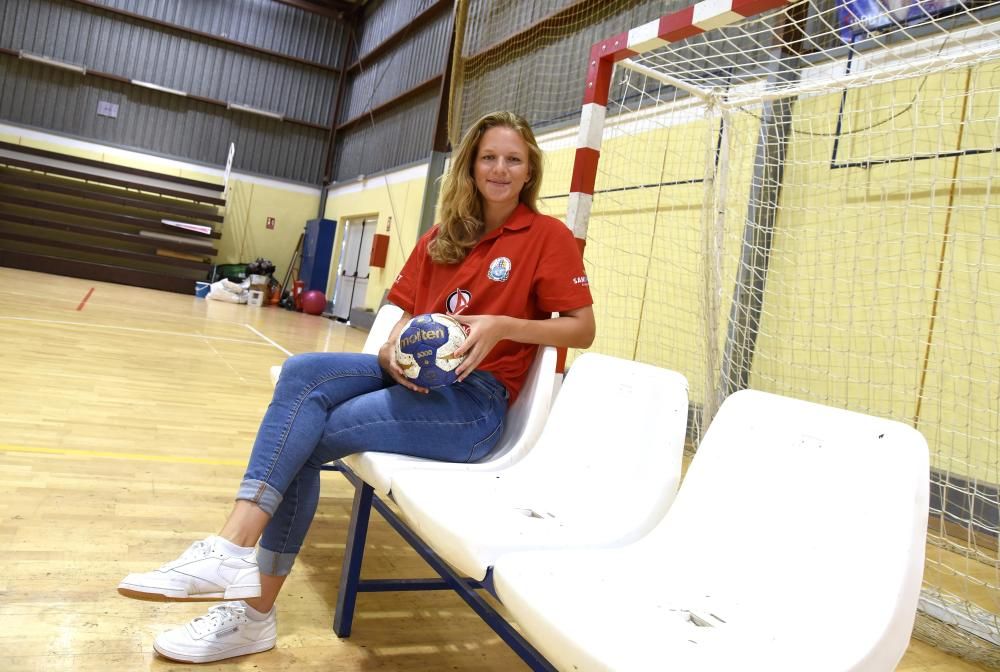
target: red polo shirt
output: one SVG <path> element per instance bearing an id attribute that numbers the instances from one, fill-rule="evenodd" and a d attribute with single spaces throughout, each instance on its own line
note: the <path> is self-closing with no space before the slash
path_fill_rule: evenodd
<path id="1" fill-rule="evenodd" d="M 435 312 L 475 315 L 504 315 L 524 319 L 548 319 L 552 313 L 577 309 L 593 303 L 582 258 L 575 240 L 567 227 L 557 219 L 536 213 L 520 203 L 503 226 L 486 235 L 458 264 L 437 264 L 430 259 L 427 248 L 438 232 L 437 225 L 421 237 L 391 289 L 387 299 L 412 315 Z M 512 403 L 517 397 L 537 350 L 537 345 L 501 340 L 477 368 L 493 374 L 509 391 Z"/>

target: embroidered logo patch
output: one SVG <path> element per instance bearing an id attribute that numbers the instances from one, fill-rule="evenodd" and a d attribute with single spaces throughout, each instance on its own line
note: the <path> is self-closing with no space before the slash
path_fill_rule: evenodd
<path id="1" fill-rule="evenodd" d="M 471 293 L 467 290 L 457 289 L 448 295 L 446 302 L 446 312 L 450 314 L 460 314 L 467 309 L 471 301 Z"/>
<path id="2" fill-rule="evenodd" d="M 585 286 L 589 286 L 589 282 L 587 276 L 577 276 L 572 279 L 573 284 Z"/>
<path id="3" fill-rule="evenodd" d="M 498 257 L 491 262 L 488 273 L 488 278 L 493 281 L 498 282 L 504 282 L 508 280 L 511 270 L 511 260 L 506 257 Z"/>

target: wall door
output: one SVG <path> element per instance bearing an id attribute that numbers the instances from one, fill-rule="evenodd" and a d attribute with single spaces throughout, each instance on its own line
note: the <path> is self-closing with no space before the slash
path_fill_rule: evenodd
<path id="1" fill-rule="evenodd" d="M 377 229 L 377 218 L 349 219 L 345 221 L 345 230 L 336 286 L 334 296 L 332 313 L 335 318 L 345 321 L 349 319 L 351 308 L 364 305 L 370 269 L 369 264 L 373 239 Z"/>

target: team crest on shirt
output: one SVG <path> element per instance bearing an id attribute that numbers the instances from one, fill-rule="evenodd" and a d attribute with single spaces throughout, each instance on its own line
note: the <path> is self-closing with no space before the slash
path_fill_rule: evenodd
<path id="1" fill-rule="evenodd" d="M 507 257 L 499 257 L 491 261 L 487 275 L 490 280 L 497 282 L 504 282 L 508 280 L 511 270 L 511 260 Z"/>
<path id="2" fill-rule="evenodd" d="M 446 312 L 449 314 L 460 314 L 467 309 L 471 301 L 471 292 L 459 288 L 449 294 L 446 300 Z"/>

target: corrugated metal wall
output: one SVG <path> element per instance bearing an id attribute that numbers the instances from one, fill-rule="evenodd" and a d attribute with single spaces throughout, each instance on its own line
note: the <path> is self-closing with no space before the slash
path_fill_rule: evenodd
<path id="1" fill-rule="evenodd" d="M 44 55 L 122 77 L 144 81 L 225 102 L 240 103 L 325 127 L 329 126 L 339 73 L 166 28 L 64 0 L 6 0 L 0 7 L 0 47 Z M 43 66 L 34 67 L 8 56 L 0 56 L 0 115 L 9 121 L 190 160 L 224 163 L 229 142 L 237 143 L 236 165 L 240 170 L 313 183 L 319 182 L 326 131 L 287 121 L 281 122 L 109 80 L 70 74 Z M 236 39 L 300 58 L 315 59 L 323 65 L 336 66 L 347 32 L 337 21 L 265 0 L 229 0 L 207 3 L 166 3 L 149 0 L 117 0 L 107 5 Z M 120 104 L 118 119 L 96 116 L 97 99 Z M 12 87 L 24 87 L 27 95 L 11 96 Z"/>
<path id="2" fill-rule="evenodd" d="M 465 34 L 461 51 L 464 58 L 480 52 L 488 47 L 504 41 L 509 37 L 518 33 L 546 17 L 579 3 L 575 0 L 470 0 Z M 593 5 L 598 3 L 586 3 Z"/>
<path id="3" fill-rule="evenodd" d="M 398 31 L 411 22 L 413 18 L 419 15 L 432 6 L 436 4 L 437 0 L 374 0 L 365 5 L 364 20 L 358 28 L 356 57 L 364 57 L 385 41 L 385 39 Z"/>
<path id="4" fill-rule="evenodd" d="M 438 103 L 438 92 L 434 90 L 413 99 L 377 117 L 373 123 L 367 120 L 354 126 L 347 132 L 337 135 L 336 160 L 336 181 L 348 180 L 420 161 L 425 161 L 429 158 L 434 124 Z"/>
<path id="5" fill-rule="evenodd" d="M 312 183 L 317 182 L 325 146 L 326 132 L 253 115 L 237 114 L 216 106 L 108 80 L 90 77 L 0 55 L 0 118 L 14 123 L 93 140 L 100 143 L 143 150 L 160 155 L 220 166 L 225 164 L 229 143 L 234 142 L 238 150 L 234 160 L 235 169 Z M 116 120 L 96 115 L 98 100 L 120 104 L 122 112 Z"/>
<path id="6" fill-rule="evenodd" d="M 452 10 L 451 2 L 440 4 L 428 23 L 401 36 L 376 57 L 349 71 L 338 123 L 359 120 L 337 134 L 334 179 L 343 181 L 427 159 L 430 155 L 436 117 L 439 87 L 406 98 L 390 108 L 374 115 L 374 119 L 364 118 L 367 113 L 443 73 L 447 60 Z M 357 44 L 363 59 L 423 12 L 438 4 L 433 0 L 385 0 L 369 3 L 358 31 Z"/>
<path id="7" fill-rule="evenodd" d="M 100 4 L 153 18 L 169 23 L 216 35 L 262 48 L 330 66 L 337 66 L 346 29 L 344 25 L 318 14 L 306 12 L 272 0 L 224 0 L 196 1 L 186 0 L 166 2 L 159 0 L 94 0 Z"/>
<path id="8" fill-rule="evenodd" d="M 524 115 L 537 129 L 577 122 L 580 113 L 589 51 L 594 43 L 690 4 L 692 0 L 606 0 L 600 3 L 577 3 L 571 0 L 469 0 L 469 12 L 461 50 L 466 66 L 460 102 L 452 101 L 452 110 L 460 110 L 460 126 L 464 130 L 483 114 L 498 109 L 509 109 Z M 530 37 L 510 38 L 564 9 L 568 10 L 559 20 L 549 20 L 545 30 L 535 30 Z"/>
<path id="9" fill-rule="evenodd" d="M 353 119 L 365 111 L 386 103 L 402 93 L 442 73 L 446 62 L 446 48 L 450 39 L 449 31 L 451 24 L 450 13 L 442 13 L 437 18 L 403 41 L 396 47 L 348 75 L 348 85 L 341 115 L 341 122 Z"/>
<path id="10" fill-rule="evenodd" d="M 349 72 L 337 123 L 346 126 L 338 131 L 333 179 L 342 181 L 422 160 L 429 156 L 436 115 L 436 86 L 406 98 L 366 120 L 365 114 L 441 74 L 446 63 L 453 3 L 436 0 L 370 0 L 353 37 L 344 23 L 269 0 L 215 0 L 211 2 L 163 2 L 159 0 L 97 0 L 103 5 L 319 63 L 319 67 L 167 28 L 68 0 L 5 0 L 0 6 L 0 47 L 42 54 L 126 78 L 145 81 L 209 98 L 274 111 L 316 126 L 328 127 L 338 83 L 337 61 L 349 36 L 354 40 L 350 62 L 371 53 L 426 10 L 434 11 L 431 21 L 398 37 L 375 57 Z M 0 117 L 18 123 L 190 160 L 222 164 L 230 141 L 237 143 L 236 165 L 239 170 L 313 183 L 321 179 L 326 131 L 297 123 L 276 121 L 96 77 L 84 77 L 0 55 Z M 521 112 L 538 127 L 574 122 L 579 112 L 587 53 L 593 42 L 687 4 L 690 0 L 607 0 L 601 3 L 576 3 L 572 0 L 471 0 L 462 52 L 475 67 L 466 72 L 460 105 L 462 128 L 487 111 L 506 108 Z M 510 41 L 510 37 L 569 7 L 567 20 Z M 120 104 L 118 120 L 96 116 L 98 100 Z"/>

